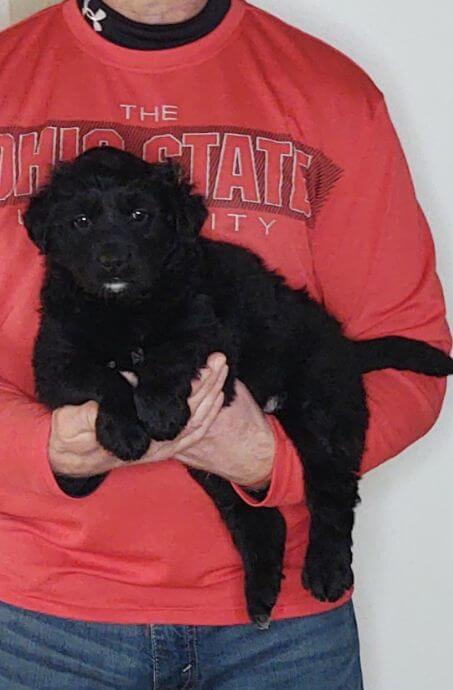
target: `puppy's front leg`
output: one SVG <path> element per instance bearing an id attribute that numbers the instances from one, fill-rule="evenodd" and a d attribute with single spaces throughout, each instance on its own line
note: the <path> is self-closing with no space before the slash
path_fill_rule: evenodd
<path id="1" fill-rule="evenodd" d="M 149 446 L 151 438 L 145 427 L 137 417 L 133 395 L 133 387 L 118 373 L 99 366 L 83 367 L 83 372 L 81 364 L 73 361 L 65 369 L 60 371 L 60 381 L 64 382 L 58 390 L 58 398 L 54 395 L 44 400 L 45 396 L 44 389 L 39 396 L 42 401 L 49 403 L 51 399 L 53 409 L 68 404 L 81 404 L 90 400 L 98 401 L 99 409 L 96 421 L 96 435 L 100 445 L 123 461 L 130 461 L 139 459 L 145 454 Z"/>
<path id="2" fill-rule="evenodd" d="M 99 405 L 99 411 L 96 422 L 96 433 L 99 443 L 106 449 L 122 460 L 127 461 L 137 460 L 145 454 L 151 442 L 151 437 L 148 431 L 139 419 L 135 408 L 133 387 L 118 373 L 116 378 L 112 377 L 105 381 Z"/>
<path id="3" fill-rule="evenodd" d="M 133 387 L 117 372 L 95 363 L 89 356 L 75 349 L 68 340 L 62 337 L 53 338 L 52 357 L 48 357 L 48 325 L 44 323 L 35 345 L 34 360 L 36 391 L 39 400 L 53 410 L 66 405 L 79 405 L 92 400 L 99 402 L 99 411 L 96 423 L 97 438 L 102 446 L 117 457 L 126 461 L 138 459 L 143 456 L 149 446 L 150 437 L 144 426 L 138 419 L 134 404 Z"/>
<path id="4" fill-rule="evenodd" d="M 191 392 L 191 383 L 205 363 L 207 358 L 212 350 L 206 338 L 201 337 L 195 341 L 183 344 L 170 343 L 150 353 L 150 363 L 139 372 L 139 381 L 134 393 L 135 404 L 139 419 L 144 423 L 151 437 L 156 440 L 170 440 L 175 438 L 182 430 L 189 420 L 190 416 L 190 410 L 187 402 Z"/>

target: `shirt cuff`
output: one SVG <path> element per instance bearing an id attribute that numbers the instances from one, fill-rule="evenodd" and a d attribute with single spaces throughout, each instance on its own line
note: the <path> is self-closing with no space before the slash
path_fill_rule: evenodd
<path id="1" fill-rule="evenodd" d="M 274 434 L 275 444 L 275 450 L 273 467 L 270 485 L 263 499 L 255 498 L 242 487 L 232 481 L 232 485 L 237 494 L 249 505 L 253 507 L 275 507 L 301 504 L 304 499 L 304 487 L 302 462 L 293 443 L 289 438 L 278 420 L 272 415 L 266 415 Z"/>

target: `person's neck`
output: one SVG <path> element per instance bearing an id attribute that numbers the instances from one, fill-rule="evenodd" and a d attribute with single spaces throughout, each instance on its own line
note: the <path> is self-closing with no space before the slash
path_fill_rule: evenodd
<path id="1" fill-rule="evenodd" d="M 199 14 L 207 4 L 207 0 L 104 0 L 106 4 L 116 11 L 124 16 L 137 22 L 149 24 L 168 24 L 184 22 Z"/>

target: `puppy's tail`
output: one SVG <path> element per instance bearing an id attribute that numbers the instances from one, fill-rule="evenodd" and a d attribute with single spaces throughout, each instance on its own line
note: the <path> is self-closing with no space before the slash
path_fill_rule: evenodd
<path id="1" fill-rule="evenodd" d="M 424 342 L 397 336 L 389 336 L 380 338 L 361 341 L 354 341 L 354 350 L 359 361 L 362 373 L 389 368 L 400 370 L 407 370 L 432 376 L 441 377 L 453 374 L 453 359 L 438 349 Z"/>

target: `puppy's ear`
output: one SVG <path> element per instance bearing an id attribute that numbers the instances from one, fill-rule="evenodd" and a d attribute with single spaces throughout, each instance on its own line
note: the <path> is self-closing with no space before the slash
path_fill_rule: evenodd
<path id="1" fill-rule="evenodd" d="M 171 212 L 175 220 L 176 229 L 181 238 L 188 240 L 194 240 L 199 234 L 208 216 L 208 213 L 203 196 L 199 194 L 193 193 L 193 187 L 186 179 L 183 169 L 177 164 L 170 160 L 162 165 L 162 181 L 167 189 Z"/>
<path id="2" fill-rule="evenodd" d="M 30 238 L 39 249 L 42 254 L 46 254 L 48 250 L 49 240 L 49 218 L 50 192 L 48 187 L 45 187 L 32 198 L 23 217 L 24 223 Z"/>

